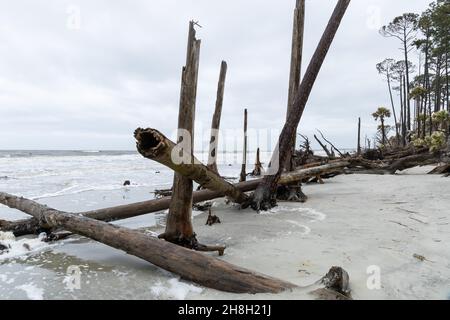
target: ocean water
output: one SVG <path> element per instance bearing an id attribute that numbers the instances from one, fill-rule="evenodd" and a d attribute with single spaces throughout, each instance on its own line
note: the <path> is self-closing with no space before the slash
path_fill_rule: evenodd
<path id="1" fill-rule="evenodd" d="M 123 182 L 128 180 L 132 183 L 127 189 L 144 187 L 151 190 L 171 187 L 173 176 L 173 172 L 165 167 L 153 161 L 144 158 L 136 152 L 132 151 L 0 151 L 0 190 L 9 193 L 37 200 L 59 196 L 77 194 L 92 191 L 110 191 L 124 189 Z M 218 162 L 221 174 L 225 176 L 237 177 L 240 171 L 239 160 L 243 158 L 241 154 L 227 154 L 221 156 Z M 207 153 L 195 154 L 202 162 L 207 158 Z M 248 164 L 248 171 L 253 170 L 253 164 Z M 271 153 L 264 153 L 263 157 L 269 158 Z M 255 155 L 250 153 L 248 159 Z"/>

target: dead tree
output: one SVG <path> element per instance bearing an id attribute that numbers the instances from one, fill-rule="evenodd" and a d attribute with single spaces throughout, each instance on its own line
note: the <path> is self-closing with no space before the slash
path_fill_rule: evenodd
<path id="1" fill-rule="evenodd" d="M 178 123 L 178 143 L 185 142 L 184 139 L 189 139 L 188 143 L 184 143 L 184 148 L 181 152 L 191 155 L 193 153 L 194 135 L 194 124 L 199 61 L 201 40 L 197 40 L 193 21 L 190 21 L 189 28 L 186 63 L 182 71 L 182 75 Z M 166 229 L 164 233 L 159 237 L 173 243 L 190 248 L 197 248 L 198 243 L 193 230 L 192 221 L 192 204 L 193 182 L 190 178 L 175 172 L 173 185 L 172 198 L 167 218 Z"/>
<path id="2" fill-rule="evenodd" d="M 187 157 L 186 162 L 173 156 L 178 154 L 179 150 L 178 146 L 158 131 L 154 129 L 147 129 L 137 128 L 134 135 L 137 141 L 137 149 L 141 155 L 149 159 L 160 163 L 170 168 L 176 172 L 196 182 L 204 188 L 220 192 L 224 194 L 235 202 L 240 204 L 247 202 L 248 198 L 245 194 L 201 163 L 192 153 L 190 155 L 185 153 L 184 156 Z"/>
<path id="3" fill-rule="evenodd" d="M 357 150 L 357 154 L 358 156 L 361 155 L 361 119 L 359 116 L 358 121 L 358 133 Z"/>
<path id="4" fill-rule="evenodd" d="M 340 24 L 350 2 L 350 0 L 339 0 L 335 9 L 305 74 L 295 98 L 291 111 L 280 135 L 277 147 L 273 155 L 271 164 L 279 164 L 277 168 L 273 169 L 274 174 L 266 176 L 264 180 L 255 192 L 251 207 L 257 210 L 265 210 L 275 205 L 277 200 L 274 197 L 277 187 L 286 159 L 287 153 L 291 150 L 293 137 L 296 133 L 297 128 L 307 103 L 313 86 Z"/>
<path id="5" fill-rule="evenodd" d="M 294 11 L 293 28 L 290 71 L 288 95 L 287 120 L 293 111 L 294 101 L 299 89 L 300 84 L 303 49 L 304 34 L 305 14 L 305 0 L 296 0 L 296 7 Z M 293 162 L 293 156 L 295 152 L 296 144 L 296 135 L 293 135 L 292 144 L 290 150 L 288 151 L 285 168 L 288 172 L 294 170 L 295 166 Z"/>
<path id="6" fill-rule="evenodd" d="M 247 109 L 245 109 L 244 112 L 244 132 L 243 151 L 243 159 L 240 176 L 240 182 L 242 182 L 246 181 L 246 176 L 247 176 L 246 172 L 247 154 L 247 124 L 248 116 Z"/>
<path id="7" fill-rule="evenodd" d="M 227 63 L 224 61 L 222 61 L 221 66 L 219 79 L 218 84 L 216 102 L 214 114 L 212 119 L 211 132 L 210 146 L 207 167 L 212 171 L 218 174 L 217 163 L 217 157 L 220 125 L 221 117 L 224 95 L 225 84 L 227 69 Z"/>
<path id="8" fill-rule="evenodd" d="M 260 161 L 260 148 L 257 148 L 256 157 L 255 165 L 254 169 L 251 174 L 251 176 L 256 177 L 261 176 L 263 169 L 262 164 Z"/>

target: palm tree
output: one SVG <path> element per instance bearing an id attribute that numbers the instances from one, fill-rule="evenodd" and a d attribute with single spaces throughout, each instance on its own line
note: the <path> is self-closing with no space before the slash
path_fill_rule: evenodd
<path id="1" fill-rule="evenodd" d="M 372 114 L 372 115 L 376 121 L 380 120 L 381 124 L 382 144 L 385 145 L 386 143 L 386 135 L 385 128 L 386 130 L 385 122 L 385 118 L 389 118 L 391 117 L 391 113 L 390 110 L 384 107 L 379 107 L 376 112 Z"/>

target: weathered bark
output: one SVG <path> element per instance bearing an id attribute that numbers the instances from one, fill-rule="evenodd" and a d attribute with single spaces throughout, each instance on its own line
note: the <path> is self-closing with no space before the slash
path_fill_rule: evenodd
<path id="1" fill-rule="evenodd" d="M 23 220 L 11 221 L 0 220 L 0 231 L 8 231 L 13 232 L 16 237 L 31 234 L 37 234 L 43 231 L 46 231 L 46 229 L 41 227 L 38 220 L 34 219 L 21 219 Z"/>
<path id="2" fill-rule="evenodd" d="M 256 177 L 261 176 L 263 169 L 263 167 L 260 161 L 260 148 L 257 148 L 256 156 L 255 167 L 251 174 L 252 176 Z"/>
<path id="3" fill-rule="evenodd" d="M 52 227 L 60 227 L 64 229 L 95 240 L 143 259 L 159 267 L 179 275 L 186 280 L 192 281 L 201 285 L 218 290 L 236 293 L 277 293 L 296 287 L 295 285 L 281 280 L 276 279 L 241 268 L 228 263 L 147 235 L 139 231 L 132 230 L 92 219 L 56 210 L 39 204 L 33 201 L 0 192 L 0 203 L 27 213 L 39 220 Z"/>
<path id="4" fill-rule="evenodd" d="M 305 74 L 298 91 L 292 107 L 292 111 L 289 116 L 280 135 L 277 147 L 272 157 L 271 165 L 279 163 L 278 168 L 273 168 L 270 170 L 275 171 L 273 175 L 267 175 L 264 180 L 255 192 L 252 205 L 255 210 L 265 210 L 270 208 L 276 201 L 274 197 L 278 182 L 282 173 L 283 166 L 286 162 L 286 157 L 292 145 L 292 141 L 302 115 L 307 103 L 313 86 L 333 40 L 336 34 L 342 19 L 351 0 L 339 0 L 335 9 Z"/>
<path id="5" fill-rule="evenodd" d="M 189 24 L 189 29 L 187 53 L 186 66 L 183 68 L 180 95 L 180 100 L 178 122 L 178 143 L 184 142 L 184 146 L 183 153 L 193 154 L 195 110 L 200 50 L 201 41 L 196 39 L 196 34 L 193 20 Z M 191 248 L 196 248 L 198 244 L 194 232 L 192 222 L 192 204 L 193 180 L 175 171 L 174 176 L 172 198 L 167 219 L 165 232 L 160 237 L 170 242 Z M 189 140 L 187 145 L 185 139 Z"/>
<path id="6" fill-rule="evenodd" d="M 78 213 L 79 216 L 83 216 L 94 219 L 108 222 L 130 218 L 168 209 L 171 202 L 171 197 L 162 197 L 164 198 L 150 200 L 131 204 Z M 280 178 L 280 185 L 288 184 L 320 175 L 324 175 L 331 172 L 339 172 L 350 163 L 333 161 L 321 167 L 321 163 L 310 164 L 293 172 L 284 174 Z M 36 233 L 36 231 L 41 229 L 39 221 L 34 218 L 29 219 L 10 222 L 4 222 L 0 223 L 0 231 L 12 231 L 17 236 Z M 193 192 L 193 203 L 198 203 L 226 196 L 223 192 L 207 190 Z M 236 184 L 233 186 L 242 192 L 254 191 L 264 179 L 256 179 Z M 16 233 L 15 230 L 26 230 L 21 233 Z M 51 229 L 51 227 L 41 224 L 44 228 Z M 32 228 L 26 229 L 28 225 L 37 226 Z"/>
<path id="7" fill-rule="evenodd" d="M 450 164 L 445 164 L 437 167 L 428 173 L 429 174 L 445 174 L 450 173 Z"/>
<path id="8" fill-rule="evenodd" d="M 248 117 L 248 113 L 246 108 L 244 111 L 244 132 L 243 151 L 243 159 L 241 169 L 240 178 L 240 182 L 242 182 L 246 181 L 246 176 L 247 176 L 246 172 L 247 154 L 247 128 L 248 122 L 247 124 Z"/>
<path id="9" fill-rule="evenodd" d="M 195 181 L 204 188 L 223 193 L 237 203 L 241 204 L 247 201 L 248 197 L 234 186 L 215 173 L 210 170 L 191 154 L 184 153 L 183 158 L 177 157 L 179 150 L 178 146 L 167 138 L 161 133 L 154 129 L 144 129 L 138 128 L 135 132 L 135 137 L 137 141 L 137 149 L 143 156 L 149 159 L 160 163 L 188 178 Z"/>
<path id="10" fill-rule="evenodd" d="M 288 119 L 292 111 L 296 95 L 297 95 L 300 84 L 303 49 L 304 34 L 305 14 L 305 0 L 297 0 L 294 12 L 291 57 L 290 72 L 289 83 L 288 100 L 287 113 L 286 119 Z M 293 156 L 295 152 L 296 144 L 296 136 L 294 134 L 291 147 L 288 151 L 285 167 L 286 171 L 291 171 L 295 169 L 295 166 L 293 160 Z M 295 131 L 297 131 L 296 127 Z"/>
<path id="11" fill-rule="evenodd" d="M 224 95 L 225 84 L 227 69 L 227 63 L 224 61 L 222 61 L 221 66 L 219 79 L 218 84 L 216 102 L 215 109 L 212 121 L 211 130 L 211 134 L 209 154 L 207 167 L 212 171 L 219 174 L 217 167 L 217 154 L 219 137 L 219 133 L 221 117 Z"/>

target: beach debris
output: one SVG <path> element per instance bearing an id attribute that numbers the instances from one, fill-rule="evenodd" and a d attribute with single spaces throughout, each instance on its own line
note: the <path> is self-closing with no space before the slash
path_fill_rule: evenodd
<path id="1" fill-rule="evenodd" d="M 426 258 L 422 255 L 417 254 L 413 254 L 413 257 L 418 260 L 422 262 L 426 261 L 429 262 L 434 263 L 434 261 L 431 261 Z"/>
<path id="2" fill-rule="evenodd" d="M 212 214 L 211 208 L 209 208 L 208 219 L 207 217 L 206 225 L 211 226 L 215 224 L 219 224 L 221 223 L 220 218 L 215 215 Z"/>
<path id="3" fill-rule="evenodd" d="M 148 235 L 138 230 L 134 230 L 61 211 L 40 204 L 35 201 L 0 192 L 0 203 L 29 214 L 49 224 L 53 227 L 70 231 L 92 239 L 117 249 L 123 250 L 130 254 L 145 260 L 161 268 L 179 275 L 184 279 L 210 288 L 233 293 L 277 293 L 297 287 L 294 284 L 245 269 L 231 264 L 219 259 L 191 250 L 186 249 L 167 241 L 163 241 Z M 212 249 L 222 255 L 225 247 L 218 246 Z"/>
<path id="4" fill-rule="evenodd" d="M 198 211 L 205 211 L 210 210 L 213 204 L 213 203 L 209 201 L 207 202 L 200 203 L 196 204 L 193 204 L 193 208 Z"/>
<path id="5" fill-rule="evenodd" d="M 257 177 L 261 176 L 261 173 L 262 175 L 264 169 L 263 168 L 262 164 L 260 160 L 260 148 L 257 148 L 255 165 L 254 169 L 250 174 L 250 176 Z"/>
<path id="6" fill-rule="evenodd" d="M 169 189 L 155 189 L 154 193 L 156 198 L 160 198 L 165 197 L 172 196 L 172 193 L 173 189 L 171 188 Z"/>
<path id="7" fill-rule="evenodd" d="M 123 184 L 123 186 L 130 186 L 131 184 L 130 180 L 126 180 Z"/>

